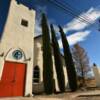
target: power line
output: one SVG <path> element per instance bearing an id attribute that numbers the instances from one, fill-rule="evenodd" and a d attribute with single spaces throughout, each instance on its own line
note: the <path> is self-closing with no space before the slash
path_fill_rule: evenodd
<path id="1" fill-rule="evenodd" d="M 54 3 L 53 2 L 52 0 L 45 0 L 45 1 L 48 1 L 48 3 L 50 3 L 56 6 L 55 7 L 58 7 L 61 10 L 65 12 L 65 14 L 69 15 L 68 14 L 72 16 L 77 17 L 77 19 L 76 20 L 80 20 L 77 23 L 74 23 L 71 25 L 73 27 L 74 25 L 77 25 L 79 23 L 83 22 L 84 23 L 89 25 L 92 25 L 93 24 L 93 22 L 88 22 L 89 21 L 89 19 L 91 19 L 90 21 L 92 21 L 92 19 L 88 17 L 87 15 L 85 15 L 86 17 L 89 18 L 89 19 L 86 20 L 86 18 L 80 18 L 79 14 L 76 14 L 75 9 L 73 9 L 73 11 L 71 10 L 72 13 L 74 13 L 74 15 L 69 12 L 70 10 L 68 11 L 68 10 L 66 10 L 66 7 L 64 8 L 60 4 L 57 3 L 57 4 Z M 70 9 L 72 9 L 72 8 L 69 7 Z M 66 6 L 63 4 L 63 6 Z M 71 6 L 68 4 L 68 6 Z M 81 17 L 84 17 L 84 16 L 81 16 Z M 38 0 L 41 1 L 41 0 Z M 57 0 L 54 0 L 57 1 Z M 66 2 L 65 3 L 66 4 Z M 57 10 L 59 10 L 57 9 Z M 76 16 L 76 15 L 78 15 Z M 83 19 L 85 19 L 83 20 Z M 86 21 L 85 21 L 86 20 Z M 87 20 L 88 20 L 88 21 Z"/>
<path id="2" fill-rule="evenodd" d="M 70 4 L 65 1 L 65 3 L 59 1 L 60 3 L 67 7 L 71 10 L 79 15 L 81 13 L 77 13 L 81 11 L 77 9 L 76 8 L 71 6 Z M 93 19 L 91 19 L 91 17 L 90 19 L 88 15 L 83 15 L 85 16 L 80 16 L 82 17 L 88 21 Z"/>
<path id="3" fill-rule="evenodd" d="M 68 11 L 66 12 L 73 16 L 79 18 L 79 20 L 83 22 L 91 24 L 89 23 L 91 22 L 89 22 L 80 16 L 79 16 L 70 9 L 68 7 L 64 7 L 66 6 L 60 2 L 56 1 L 58 0 L 53 1 L 51 0 L 47 0 L 50 2 L 54 4 L 59 7 L 65 11 Z"/>
<path id="4" fill-rule="evenodd" d="M 76 20 L 79 20 L 80 22 L 77 23 L 83 22 L 87 24 L 88 23 L 88 24 L 93 24 L 89 22 L 89 19 L 91 19 L 91 18 L 87 19 L 89 17 L 85 15 L 86 17 L 83 16 L 79 16 L 79 13 L 75 12 L 75 9 L 73 10 L 72 7 L 68 3 L 66 3 L 67 5 L 64 4 L 64 3 L 62 3 L 62 2 L 55 0 L 54 2 L 53 0 L 46 0 L 46 1 L 49 1 L 51 3 L 57 6 L 58 7 L 62 10 L 66 12 L 67 11 L 67 13 L 64 14 L 67 14 L 67 15 L 70 14 L 71 16 L 79 18 L 79 19 Z M 68 7 L 69 5 L 70 7 Z M 41 0 L 38 0 L 41 1 Z M 66 8 L 68 8 L 66 9 Z M 77 13 L 77 14 L 76 13 Z M 86 18 L 87 17 L 87 18 Z"/>
<path id="5" fill-rule="evenodd" d="M 55 5 L 66 12 L 67 10 L 67 14 L 70 14 L 71 16 L 79 18 L 79 19 L 76 20 L 80 20 L 78 21 L 83 22 L 87 24 L 88 23 L 89 24 L 93 24 L 91 23 L 85 19 L 81 16 L 79 16 L 70 9 L 67 7 L 66 8 L 64 4 L 60 4 L 62 3 L 57 1 L 57 0 L 54 1 L 50 0 L 46 0 L 49 2 Z"/>

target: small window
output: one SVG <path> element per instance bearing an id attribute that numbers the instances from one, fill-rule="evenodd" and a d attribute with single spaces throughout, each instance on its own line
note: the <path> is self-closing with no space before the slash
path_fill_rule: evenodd
<path id="1" fill-rule="evenodd" d="M 12 55 L 14 58 L 14 59 L 18 60 L 22 58 L 23 54 L 22 51 L 18 50 L 15 50 L 12 54 Z"/>
<path id="2" fill-rule="evenodd" d="M 28 27 L 28 21 L 24 19 L 21 20 L 21 25 L 26 26 L 24 27 Z"/>
<path id="3" fill-rule="evenodd" d="M 39 66 L 35 66 L 34 68 L 33 77 L 33 83 L 39 83 L 40 73 Z"/>

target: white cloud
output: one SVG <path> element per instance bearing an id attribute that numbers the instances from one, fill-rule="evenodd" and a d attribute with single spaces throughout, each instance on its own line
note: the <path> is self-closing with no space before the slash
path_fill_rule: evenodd
<path id="1" fill-rule="evenodd" d="M 38 17 L 35 22 L 35 35 L 33 36 L 37 36 L 41 34 L 42 34 L 41 26 L 40 23 L 41 25 L 41 20 L 39 20 L 42 19 Z M 53 24 L 54 28 L 57 33 L 59 32 L 59 27 L 58 29 L 57 25 Z M 51 23 L 55 23 L 55 21 L 51 19 L 48 19 L 48 23 L 51 24 Z M 38 19 L 38 18 L 39 18 L 39 19 Z"/>
<path id="2" fill-rule="evenodd" d="M 90 33 L 90 31 L 86 31 L 82 32 L 78 32 L 72 35 L 68 36 L 68 41 L 70 45 L 76 44 L 77 42 L 84 41 L 86 38 Z"/>
<path id="3" fill-rule="evenodd" d="M 44 7 L 38 6 L 37 8 L 37 12 L 38 12 L 36 17 L 35 24 L 35 34 L 34 35 L 35 37 L 42 34 L 41 25 L 40 26 L 41 22 L 41 12 L 45 12 L 46 16 L 47 14 L 47 9 L 44 5 Z M 55 23 L 57 22 L 53 19 L 48 19 L 48 23 L 50 24 L 54 23 L 53 24 L 54 28 L 56 32 L 59 32 L 59 29 L 56 24 L 54 24 Z M 40 13 L 39 14 L 39 12 L 40 12 Z"/>
<path id="4" fill-rule="evenodd" d="M 41 31 L 40 20 L 36 19 L 35 24 L 35 32 L 34 36 L 37 36 L 41 34 L 42 32 Z"/>
<path id="5" fill-rule="evenodd" d="M 35 27 L 35 32 L 34 36 L 37 36 L 41 34 L 42 33 L 40 23 L 41 25 L 41 16 L 42 12 L 46 13 L 47 15 L 47 10 L 46 6 L 40 7 L 42 6 L 37 6 L 36 9 L 36 14 Z"/>
<path id="6" fill-rule="evenodd" d="M 77 42 L 84 41 L 86 38 L 90 33 L 90 31 L 86 31 L 82 32 L 76 32 L 76 33 L 71 35 L 67 37 L 69 44 L 69 45 L 73 45 L 77 43 Z M 58 40 L 60 48 L 62 48 L 62 44 L 61 40 L 62 39 Z"/>
<path id="7" fill-rule="evenodd" d="M 67 37 L 69 44 L 69 45 L 73 45 L 78 42 L 83 41 L 87 38 L 86 37 L 92 32 L 89 30 L 90 29 L 83 31 L 85 28 L 90 26 L 90 24 L 89 23 L 85 23 L 81 21 L 78 21 L 81 19 L 78 18 L 73 19 L 71 22 L 70 22 L 65 25 L 64 28 L 63 27 L 65 33 L 67 34 L 67 32 L 73 30 L 77 32 L 73 33 L 71 34 L 73 35 L 68 36 L 68 39 Z M 93 24 L 99 17 L 100 19 L 100 7 L 96 7 L 98 8 L 93 9 L 95 8 L 91 8 L 86 12 L 81 14 L 80 17 L 82 17 L 86 18 L 89 22 Z M 59 41 L 60 48 L 62 48 L 61 38 Z"/>
<path id="8" fill-rule="evenodd" d="M 71 34 L 73 35 L 68 36 L 68 39 L 69 45 L 73 45 L 78 42 L 83 41 L 87 38 L 86 37 L 92 32 L 89 30 L 82 31 L 84 30 L 82 29 L 86 29 L 85 28 L 90 26 L 90 24 L 89 23 L 85 23 L 81 21 L 80 23 L 79 18 L 76 18 L 74 19 L 70 22 L 66 24 L 63 28 L 65 33 L 67 33 L 69 31 L 73 30 L 76 32 Z M 99 7 L 95 8 L 90 8 L 88 11 L 81 14 L 80 17 L 83 17 L 87 19 L 90 23 L 94 23 L 100 16 L 100 11 Z M 41 16 L 42 15 L 38 14 L 36 19 L 35 30 L 35 36 L 39 35 L 43 32 L 41 32 L 41 28 L 40 24 Z M 55 20 L 49 19 L 48 18 L 48 22 L 51 23 L 56 23 Z M 57 33 L 58 33 L 59 29 L 58 28 L 55 24 L 54 27 Z M 59 42 L 60 48 L 62 48 L 62 44 L 61 39 L 57 42 Z M 38 9 L 43 9 L 44 11 L 45 13 L 46 11 L 46 7 L 40 8 L 42 7 L 38 7 Z"/>
<path id="9" fill-rule="evenodd" d="M 82 13 L 79 17 L 86 19 L 89 23 L 82 21 L 80 18 L 75 18 L 69 23 L 64 26 L 64 31 L 65 33 L 69 31 L 70 30 L 74 30 L 78 31 L 83 29 L 91 25 L 88 23 L 94 24 L 93 23 L 100 17 L 100 11 L 99 7 L 95 8 L 91 8 L 86 12 Z"/>

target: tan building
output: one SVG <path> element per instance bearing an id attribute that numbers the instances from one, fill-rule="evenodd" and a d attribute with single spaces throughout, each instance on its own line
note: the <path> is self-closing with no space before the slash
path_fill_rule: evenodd
<path id="1" fill-rule="evenodd" d="M 43 66 L 42 51 L 42 36 L 41 35 L 34 38 L 34 62 L 33 77 L 33 93 L 40 93 L 44 91 L 43 82 Z M 59 90 L 57 79 L 56 73 L 54 65 L 54 57 L 52 52 L 53 66 L 53 70 L 55 82 L 56 91 L 60 91 Z M 68 83 L 67 76 L 66 67 L 65 66 L 63 56 L 62 59 L 64 66 L 63 68 L 65 77 L 65 86 L 67 90 Z"/>
<path id="2" fill-rule="evenodd" d="M 95 76 L 96 87 L 99 87 L 100 89 L 100 68 L 99 68 L 96 66 L 91 67 L 93 68 L 94 78 Z"/>
<path id="3" fill-rule="evenodd" d="M 0 79 L 0 97 L 3 96 L 3 97 L 8 96 L 19 96 L 32 95 L 32 83 L 33 57 L 33 51 L 34 41 L 33 41 L 35 17 L 35 11 L 33 10 L 31 10 L 27 7 L 21 4 L 18 4 L 16 0 L 11 0 L 11 2 L 9 10 L 8 16 L 3 33 L 0 43 Z"/>

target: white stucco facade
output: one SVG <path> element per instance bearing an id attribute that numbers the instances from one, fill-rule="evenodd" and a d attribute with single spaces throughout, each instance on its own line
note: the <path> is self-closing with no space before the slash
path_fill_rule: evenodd
<path id="1" fill-rule="evenodd" d="M 93 71 L 96 83 L 96 86 L 99 87 L 100 87 L 100 68 L 96 67 L 98 66 L 93 66 Z"/>
<path id="2" fill-rule="evenodd" d="M 37 36 L 39 37 L 35 37 L 34 40 L 34 67 L 37 66 L 38 66 L 40 71 L 40 75 L 39 82 L 38 83 L 34 83 L 33 81 L 33 92 L 35 93 L 39 93 L 44 92 L 43 81 L 43 57 L 42 52 L 43 54 L 42 47 L 42 36 Z M 53 77 L 55 81 L 55 87 L 56 91 L 60 91 L 59 90 L 58 84 L 56 71 L 54 61 L 54 56 L 52 51 L 53 66 Z M 66 69 L 64 62 L 64 60 L 62 56 L 63 68 L 65 79 L 65 86 L 67 90 L 69 88 L 67 87 L 68 85 L 68 81 Z M 51 47 L 52 49 L 52 46 Z M 34 80 L 34 77 L 33 78 Z"/>
<path id="3" fill-rule="evenodd" d="M 16 0 L 11 0 L 10 8 L 9 11 L 8 16 L 3 33 L 0 43 L 0 77 L 1 79 L 4 63 L 7 59 L 7 61 L 12 61 L 24 63 L 27 65 L 26 79 L 25 86 L 25 95 L 29 95 L 30 94 L 31 96 L 32 92 L 32 81 L 33 59 L 34 42 L 33 38 L 34 36 L 34 32 L 35 16 L 35 11 L 33 10 L 29 10 L 29 8 L 21 4 L 17 4 Z M 13 58 L 12 53 L 16 50 L 18 50 L 22 51 L 23 56 L 22 57 L 20 60 L 17 60 Z M 27 25 L 25 26 L 21 24 L 23 19 Z"/>

